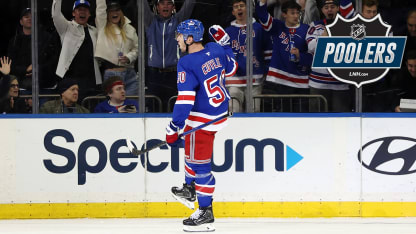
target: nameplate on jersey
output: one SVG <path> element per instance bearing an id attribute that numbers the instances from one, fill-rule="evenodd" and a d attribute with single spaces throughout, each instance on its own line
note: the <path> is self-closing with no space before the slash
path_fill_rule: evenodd
<path id="1" fill-rule="evenodd" d="M 397 37 L 389 36 L 391 26 L 383 22 L 380 14 L 371 19 L 365 19 L 359 14 L 351 19 L 346 19 L 339 15 L 331 25 L 326 26 L 329 37 L 319 37 L 316 48 L 312 65 L 313 68 L 327 68 L 333 77 L 342 82 L 353 84 L 358 87 L 364 84 L 375 82 L 385 76 L 390 69 L 399 69 L 402 63 L 403 55 L 406 42 L 406 37 Z"/>

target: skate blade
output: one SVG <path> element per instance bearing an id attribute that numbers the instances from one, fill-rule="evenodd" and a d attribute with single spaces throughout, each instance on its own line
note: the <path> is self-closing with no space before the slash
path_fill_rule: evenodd
<path id="1" fill-rule="evenodd" d="M 193 226 L 183 225 L 183 230 L 186 232 L 211 232 L 215 231 L 215 227 L 214 226 L 212 223 L 208 223 L 206 224 L 202 224 L 197 226 Z"/>
<path id="2" fill-rule="evenodd" d="M 187 200 L 175 195 L 175 194 L 172 193 L 172 196 L 178 201 L 190 209 L 194 210 L 195 208 L 194 202 L 191 202 Z"/>

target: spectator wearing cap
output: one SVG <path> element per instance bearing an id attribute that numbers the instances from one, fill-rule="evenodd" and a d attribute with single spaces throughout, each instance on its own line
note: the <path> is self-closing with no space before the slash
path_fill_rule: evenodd
<path id="1" fill-rule="evenodd" d="M 328 105 L 328 110 L 331 112 L 351 112 L 352 108 L 351 105 L 352 101 L 350 95 L 350 87 L 348 84 L 338 81 L 331 75 L 327 69 L 317 68 L 313 68 L 309 75 L 309 80 L 308 84 L 310 89 L 310 94 L 315 95 L 321 95 L 326 98 Z M 310 24 L 310 29 L 306 38 L 308 45 L 308 49 L 311 53 L 315 53 L 318 38 L 322 36 L 328 36 L 325 27 L 334 21 L 339 11 L 339 0 L 321 0 L 321 11 L 324 18 L 321 20 L 316 21 Z M 310 111 L 319 111 L 319 100 L 311 99 L 310 102 Z"/>
<path id="2" fill-rule="evenodd" d="M 13 63 L 11 69 L 11 74 L 17 76 L 21 87 L 22 91 L 27 90 L 30 94 L 32 85 L 32 68 L 31 45 L 31 29 L 32 25 L 31 16 L 31 12 L 30 8 L 24 8 L 21 13 L 19 21 L 20 25 L 16 32 L 16 35 L 9 41 L 8 50 L 8 57 L 12 59 Z"/>
<path id="3" fill-rule="evenodd" d="M 110 77 L 103 82 L 103 90 L 107 97 L 107 100 L 100 103 L 96 106 L 94 112 L 97 113 L 136 113 L 138 109 L 138 104 L 135 100 L 126 99 L 125 85 L 121 77 L 115 76 Z"/>
<path id="4" fill-rule="evenodd" d="M 95 57 L 101 61 L 101 65 L 104 72 L 103 80 L 105 80 L 112 76 L 118 76 L 122 77 L 125 87 L 126 95 L 138 95 L 138 82 L 134 68 L 134 61 L 136 61 L 138 54 L 138 37 L 136 31 L 132 25 L 131 27 L 130 20 L 126 17 L 125 17 L 119 3 L 112 1 L 106 4 L 106 0 L 97 0 L 96 21 L 98 32 L 97 46 L 95 54 Z"/>
<path id="5" fill-rule="evenodd" d="M 16 35 L 9 41 L 8 50 L 8 57 L 13 60 L 11 71 L 11 73 L 17 77 L 20 85 L 20 94 L 31 94 L 32 88 L 32 68 L 31 33 L 32 24 L 31 17 L 32 17 L 30 8 L 24 8 L 21 13 L 19 22 L 20 24 L 16 31 Z M 39 57 L 38 56 L 39 64 L 39 84 L 41 88 L 49 88 L 56 85 L 54 72 L 53 72 L 55 61 L 51 58 L 51 54 L 55 53 L 49 46 L 51 38 L 51 34 L 47 32 L 41 27 L 39 29 L 38 45 Z"/>
<path id="6" fill-rule="evenodd" d="M 52 18 L 57 31 L 60 36 L 62 47 L 56 72 L 57 75 L 62 78 L 72 78 L 77 80 L 80 88 L 80 99 L 84 98 L 85 96 L 97 94 L 96 89 L 96 85 L 100 85 L 102 81 L 98 63 L 94 57 L 97 39 L 97 29 L 94 27 L 88 24 L 88 20 L 91 15 L 90 10 L 90 3 L 85 0 L 77 0 L 74 2 L 72 14 L 74 18 L 72 21 L 68 21 L 61 12 L 62 0 L 54 0 L 52 7 Z"/>
<path id="7" fill-rule="evenodd" d="M 78 81 L 71 78 L 67 78 L 62 80 L 58 84 L 57 90 L 58 90 L 61 96 L 61 100 L 54 100 L 48 101 L 43 104 L 40 109 L 40 113 L 56 114 L 63 113 L 89 113 L 89 110 L 82 106 L 77 103 L 79 95 L 79 90 Z"/>
<path id="8" fill-rule="evenodd" d="M 157 14 L 152 12 L 149 6 L 144 6 L 144 23 L 146 31 L 147 45 L 147 57 L 146 78 L 147 93 L 158 96 L 162 101 L 163 105 L 163 109 L 167 111 L 168 101 L 170 97 L 177 95 L 177 63 L 180 57 L 177 42 L 175 39 L 175 32 L 179 23 L 190 17 L 195 4 L 195 0 L 185 0 L 180 10 L 175 15 L 175 6 L 173 0 L 157 0 L 156 7 Z M 147 5 L 147 0 L 142 3 Z"/>
<path id="9" fill-rule="evenodd" d="M 13 64 L 11 70 L 11 74 L 17 76 L 19 81 L 22 92 L 29 94 L 32 90 L 32 46 L 31 42 L 32 24 L 32 16 L 30 8 L 24 8 L 20 14 L 19 27 L 16 31 L 16 35 L 10 40 L 8 48 L 8 57 L 13 60 Z"/>

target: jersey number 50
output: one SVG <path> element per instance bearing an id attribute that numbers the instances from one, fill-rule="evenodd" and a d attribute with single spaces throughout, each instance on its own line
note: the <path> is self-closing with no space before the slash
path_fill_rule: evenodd
<path id="1" fill-rule="evenodd" d="M 229 99 L 229 96 L 226 89 L 225 88 L 224 84 L 225 74 L 225 70 L 222 70 L 220 79 L 218 81 L 218 75 L 213 76 L 205 80 L 204 84 L 205 90 L 209 98 L 209 102 L 213 107 L 217 107 L 221 105 L 221 104 L 226 98 L 227 96 Z"/>

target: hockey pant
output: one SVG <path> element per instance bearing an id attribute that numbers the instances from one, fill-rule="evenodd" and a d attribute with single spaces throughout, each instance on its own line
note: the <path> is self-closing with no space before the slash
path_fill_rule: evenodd
<path id="1" fill-rule="evenodd" d="M 216 132 L 200 130 L 185 136 L 185 180 L 188 185 L 194 180 L 198 202 L 200 207 L 209 207 L 212 203 L 212 198 L 215 187 L 215 178 L 211 172 L 211 163 L 213 148 L 213 144 Z M 184 131 L 188 131 L 192 129 L 191 127 L 187 126 Z"/>

